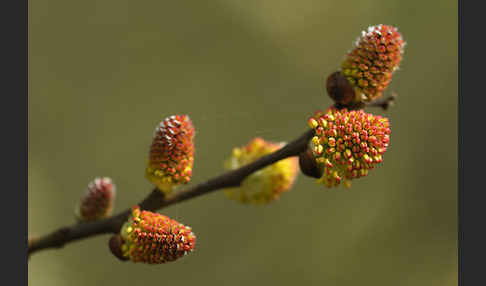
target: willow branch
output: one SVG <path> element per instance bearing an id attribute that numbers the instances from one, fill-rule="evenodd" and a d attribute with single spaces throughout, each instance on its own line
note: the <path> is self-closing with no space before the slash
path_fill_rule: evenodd
<path id="1" fill-rule="evenodd" d="M 358 110 L 362 109 L 366 107 L 376 107 L 384 109 L 382 110 L 387 110 L 394 105 L 396 99 L 398 95 L 394 91 L 389 94 L 381 97 L 369 102 L 353 102 L 349 104 L 344 105 L 339 103 L 334 103 L 334 107 L 338 109 L 342 109 L 345 108 L 349 110 Z"/>
<path id="2" fill-rule="evenodd" d="M 255 161 L 239 168 L 222 174 L 197 185 L 187 189 L 166 197 L 159 190 L 155 189 L 139 204 L 140 208 L 144 210 L 155 211 L 162 208 L 187 200 L 218 190 L 226 188 L 239 186 L 246 177 L 255 172 L 280 160 L 293 156 L 297 156 L 307 148 L 308 142 L 314 134 L 314 130 L 309 130 L 293 141 L 287 144 L 282 148 Z M 45 236 L 28 240 L 28 255 L 44 249 L 55 248 L 59 248 L 69 243 L 97 235 L 113 233 L 118 233 L 123 224 L 130 215 L 130 208 L 109 218 L 94 222 L 81 223 L 61 228 Z"/>
<path id="3" fill-rule="evenodd" d="M 396 99 L 398 95 L 394 92 L 391 92 L 391 94 L 382 97 L 375 100 L 371 102 L 366 104 L 367 107 L 379 107 L 383 109 L 383 110 L 387 110 L 394 105 Z"/>

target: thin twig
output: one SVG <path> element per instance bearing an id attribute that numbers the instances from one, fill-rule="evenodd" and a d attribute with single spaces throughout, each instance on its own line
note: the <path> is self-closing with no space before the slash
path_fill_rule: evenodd
<path id="1" fill-rule="evenodd" d="M 383 109 L 383 110 L 387 110 L 394 105 L 395 101 L 397 97 L 397 93 L 393 92 L 386 96 L 384 96 L 366 104 L 366 107 L 379 107 Z"/>
<path id="2" fill-rule="evenodd" d="M 394 105 L 396 99 L 398 95 L 394 92 L 392 92 L 388 95 L 385 95 L 379 98 L 369 102 L 353 102 L 349 104 L 345 105 L 337 103 L 334 104 L 334 108 L 341 109 L 345 108 L 349 110 L 358 110 L 362 109 L 366 107 L 378 107 L 384 109 L 382 110 L 387 110 Z"/>
<path id="3" fill-rule="evenodd" d="M 315 132 L 312 129 L 307 131 L 298 138 L 276 151 L 240 168 L 230 171 L 183 191 L 177 192 L 173 195 L 166 197 L 159 190 L 155 189 L 139 204 L 140 208 L 146 210 L 153 211 L 193 198 L 224 188 L 239 186 L 244 179 L 249 175 L 265 167 L 283 159 L 297 155 L 306 150 L 309 141 Z M 45 236 L 37 238 L 29 242 L 28 249 L 28 255 L 44 249 L 55 248 L 59 248 L 71 242 L 102 234 L 118 233 L 123 224 L 130 215 L 130 209 L 129 209 L 109 218 L 94 222 L 81 223 L 61 228 Z"/>

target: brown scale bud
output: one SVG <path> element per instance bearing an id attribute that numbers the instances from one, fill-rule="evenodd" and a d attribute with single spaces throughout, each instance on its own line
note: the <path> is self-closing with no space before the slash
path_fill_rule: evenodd
<path id="1" fill-rule="evenodd" d="M 322 177 L 323 173 L 324 170 L 317 163 L 315 157 L 309 147 L 306 151 L 299 154 L 299 164 L 301 172 L 306 175 L 313 178 L 317 178 L 318 179 Z"/>
<path id="2" fill-rule="evenodd" d="M 326 84 L 326 88 L 329 96 L 337 103 L 341 105 L 347 105 L 354 101 L 359 101 L 359 96 L 358 98 L 354 87 L 340 71 L 336 71 L 327 78 Z"/>
<path id="3" fill-rule="evenodd" d="M 121 248 L 123 244 L 124 241 L 123 240 L 119 234 L 112 236 L 109 241 L 109 248 L 112 254 L 116 257 L 122 261 L 126 261 L 130 259 L 129 258 L 124 256 Z"/>

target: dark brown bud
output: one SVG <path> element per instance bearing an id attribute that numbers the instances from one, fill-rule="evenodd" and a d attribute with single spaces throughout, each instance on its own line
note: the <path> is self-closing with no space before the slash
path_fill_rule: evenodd
<path id="1" fill-rule="evenodd" d="M 327 78 L 326 87 L 328 94 L 337 104 L 342 105 L 347 105 L 355 101 L 357 96 L 355 90 L 353 86 L 343 74 L 339 71 L 333 73 Z"/>
<path id="2" fill-rule="evenodd" d="M 128 257 L 123 256 L 123 253 L 121 247 L 123 244 L 123 240 L 119 234 L 112 236 L 109 241 L 109 248 L 113 255 L 122 261 L 125 261 L 129 259 Z"/>
<path id="3" fill-rule="evenodd" d="M 299 154 L 299 165 L 302 172 L 304 174 L 310 177 L 318 179 L 322 177 L 323 173 L 323 169 L 319 167 L 311 150 L 308 148 L 306 151 Z"/>

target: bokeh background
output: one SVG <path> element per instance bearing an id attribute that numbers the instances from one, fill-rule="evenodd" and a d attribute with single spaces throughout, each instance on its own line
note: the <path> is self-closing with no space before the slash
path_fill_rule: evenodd
<path id="1" fill-rule="evenodd" d="M 73 222 L 73 209 L 91 179 L 97 176 L 111 176 L 118 188 L 115 212 L 124 210 L 143 198 L 152 188 L 143 175 L 153 128 L 166 116 L 178 113 L 189 114 L 197 129 L 197 151 L 192 184 L 197 183 L 220 173 L 233 147 L 244 144 L 257 135 L 273 141 L 290 141 L 307 129 L 306 120 L 314 110 L 328 107 L 331 102 L 323 90 L 322 80 L 335 70 L 362 30 L 370 25 L 383 23 L 398 26 L 407 43 L 404 59 L 389 88 L 399 94 L 396 106 L 389 111 L 370 110 L 389 117 L 392 125 L 391 145 L 384 157 L 384 162 L 367 177 L 354 182 L 352 188 L 327 189 L 300 174 L 293 189 L 284 195 L 279 202 L 266 207 L 243 206 L 227 199 L 220 191 L 164 209 L 163 213 L 193 227 L 198 239 L 196 252 L 176 262 L 155 266 L 119 262 L 107 249 L 108 236 L 101 236 L 67 245 L 64 249 L 39 252 L 30 258 L 28 274 L 30 285 L 292 285 L 300 282 L 309 285 L 457 285 L 457 32 L 457 1 L 381 0 L 368 1 L 266 0 L 164 1 L 94 0 L 77 1 L 43 0 L 29 2 L 29 183 L 28 229 L 30 235 L 41 235 Z"/>

